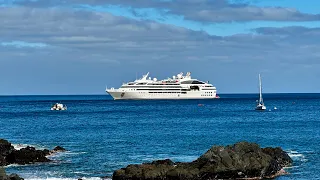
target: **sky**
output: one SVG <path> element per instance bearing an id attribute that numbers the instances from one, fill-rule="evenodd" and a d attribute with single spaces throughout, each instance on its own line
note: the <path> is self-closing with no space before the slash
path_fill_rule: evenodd
<path id="1" fill-rule="evenodd" d="M 71 94 L 104 94 L 106 86 L 118 88 L 125 82 L 133 81 L 149 71 L 152 78 L 163 79 L 181 73 L 190 71 L 192 77 L 204 81 L 208 81 L 217 87 L 217 93 L 258 93 L 258 73 L 262 75 L 263 93 L 320 93 L 320 10 L 320 0 L 298 0 L 0 0 L 0 95 L 38 95 Z"/>

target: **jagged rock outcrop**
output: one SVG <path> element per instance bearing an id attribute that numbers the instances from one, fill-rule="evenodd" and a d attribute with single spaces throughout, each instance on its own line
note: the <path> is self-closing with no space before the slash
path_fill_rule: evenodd
<path id="1" fill-rule="evenodd" d="M 37 150 L 33 147 L 28 146 L 25 148 L 23 148 L 19 150 L 13 150 L 8 156 L 7 154 L 6 160 L 8 164 L 32 164 L 38 162 L 47 162 L 51 161 L 45 156 L 49 155 L 49 150 Z"/>
<path id="2" fill-rule="evenodd" d="M 49 151 L 48 149 L 40 150 L 35 149 L 34 147 L 28 146 L 24 148 L 17 150 L 11 145 L 11 143 L 6 140 L 2 139 L 0 139 L 0 166 L 5 166 L 11 164 L 32 164 L 38 162 L 48 162 L 50 161 L 46 156 L 56 152 L 65 151 L 65 149 L 59 146 L 54 149 L 55 150 Z"/>
<path id="3" fill-rule="evenodd" d="M 139 165 L 130 165 L 126 167 L 115 171 L 112 178 L 114 180 L 200 180 L 223 179 L 235 179 L 258 178 L 270 178 L 279 175 L 284 172 L 282 168 L 291 164 L 293 160 L 280 148 L 260 148 L 259 144 L 244 142 L 240 142 L 226 147 L 220 146 L 214 146 L 196 160 L 188 163 L 175 163 L 169 159 L 154 161 L 151 163 L 146 163 Z"/>
<path id="4" fill-rule="evenodd" d="M 52 153 L 61 152 L 65 152 L 66 150 L 66 149 L 60 146 L 56 146 L 51 152 Z"/>
<path id="5" fill-rule="evenodd" d="M 14 147 L 10 145 L 12 144 L 10 143 L 6 140 L 2 139 L 0 139 L 0 166 L 3 166 L 8 164 L 6 160 L 6 157 L 14 151 Z"/>

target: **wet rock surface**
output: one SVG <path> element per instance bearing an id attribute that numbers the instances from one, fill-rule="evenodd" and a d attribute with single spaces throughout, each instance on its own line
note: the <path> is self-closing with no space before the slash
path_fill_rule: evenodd
<path id="1" fill-rule="evenodd" d="M 46 156 L 51 154 L 57 152 L 65 151 L 65 149 L 59 146 L 57 146 L 54 150 L 50 151 L 47 149 L 42 150 L 38 150 L 33 147 L 29 146 L 22 148 L 18 150 L 14 149 L 14 148 L 11 143 L 6 140 L 2 139 L 0 139 L 0 166 L 5 166 L 11 164 L 18 164 L 22 165 L 27 164 L 32 164 L 38 162 L 48 162 L 50 161 Z"/>
<path id="2" fill-rule="evenodd" d="M 11 143 L 6 140 L 2 139 L 0 139 L 0 176 L 0 180 L 24 180 L 16 174 L 7 175 L 4 168 L 2 167 L 1 166 L 4 166 L 12 164 L 18 164 L 22 165 L 27 164 L 31 164 L 39 162 L 48 162 L 50 161 L 46 156 L 59 152 L 67 151 L 62 147 L 58 146 L 53 149 L 53 150 L 49 151 L 48 149 L 40 150 L 35 149 L 35 147 L 28 146 L 24 148 L 22 148 L 18 150 L 13 147 Z"/>
<path id="3" fill-rule="evenodd" d="M 51 152 L 53 153 L 58 152 L 65 152 L 66 150 L 66 149 L 60 146 L 56 146 Z"/>
<path id="4" fill-rule="evenodd" d="M 238 179 L 261 178 L 271 178 L 285 173 L 282 168 L 291 165 L 292 160 L 285 151 L 280 148 L 260 148 L 259 144 L 244 142 L 240 142 L 233 145 L 225 146 L 212 146 L 206 153 L 202 155 L 195 161 L 186 163 L 175 163 L 169 159 L 154 161 L 150 163 L 146 163 L 139 165 L 129 165 L 125 168 L 114 171 L 112 179 L 115 180 L 183 180 L 198 180 L 221 179 Z"/>

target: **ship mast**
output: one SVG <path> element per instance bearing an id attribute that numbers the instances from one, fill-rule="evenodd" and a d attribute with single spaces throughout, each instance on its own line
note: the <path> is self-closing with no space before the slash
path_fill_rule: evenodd
<path id="1" fill-rule="evenodd" d="M 261 80 L 261 76 L 259 73 L 259 94 L 260 92 L 259 103 L 262 104 L 263 104 L 262 91 L 262 85 Z"/>

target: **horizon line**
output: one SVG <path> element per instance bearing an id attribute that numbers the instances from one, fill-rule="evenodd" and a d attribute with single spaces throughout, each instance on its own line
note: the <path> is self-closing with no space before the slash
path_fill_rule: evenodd
<path id="1" fill-rule="evenodd" d="M 0 95 L 0 97 L 11 96 L 102 96 L 106 95 L 107 96 L 111 96 L 108 94 L 6 94 L 2 95 Z M 265 94 L 320 94 L 320 92 L 270 92 L 272 93 L 268 92 L 270 93 L 262 93 Z M 220 93 L 216 95 L 239 95 L 260 94 L 258 93 L 248 92 L 250 93 Z"/>

